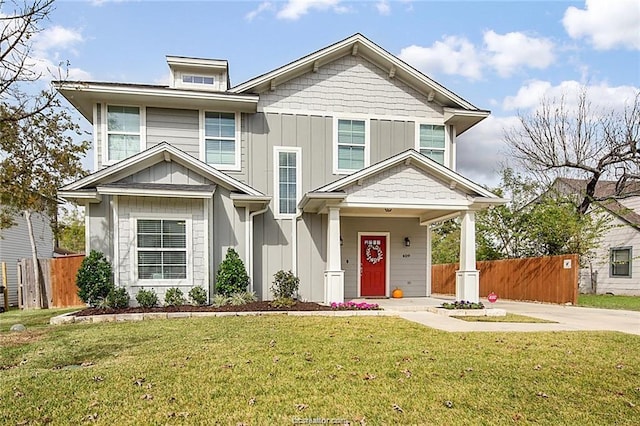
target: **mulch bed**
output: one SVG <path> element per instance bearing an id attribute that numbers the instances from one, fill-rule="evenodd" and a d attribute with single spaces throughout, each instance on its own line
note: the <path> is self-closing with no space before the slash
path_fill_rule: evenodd
<path id="1" fill-rule="evenodd" d="M 87 308 L 78 312 L 74 313 L 74 316 L 84 316 L 114 314 L 168 312 L 254 312 L 277 311 L 332 311 L 331 307 L 312 302 L 296 302 L 292 307 L 272 307 L 270 301 L 259 301 L 237 306 L 226 305 L 221 307 L 184 305 L 180 306 L 157 307 L 151 308 L 132 307 L 116 309 L 108 308 Z"/>

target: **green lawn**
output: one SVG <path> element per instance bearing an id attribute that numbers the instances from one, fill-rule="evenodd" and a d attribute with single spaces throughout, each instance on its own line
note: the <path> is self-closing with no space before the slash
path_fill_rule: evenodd
<path id="1" fill-rule="evenodd" d="M 511 313 L 507 313 L 505 316 L 455 316 L 456 319 L 458 319 L 470 322 L 495 322 L 518 323 L 556 323 L 553 321 L 551 321 L 533 317 L 515 314 Z"/>
<path id="2" fill-rule="evenodd" d="M 578 297 L 578 306 L 613 309 L 620 309 L 625 310 L 640 311 L 640 296 L 603 295 L 596 295 L 580 294 Z"/>
<path id="3" fill-rule="evenodd" d="M 27 338 L 17 339 L 14 333 L 0 332 L 0 397 L 0 416 L 6 424 L 195 424 L 292 424 L 294 418 L 344 419 L 355 423 L 365 417 L 367 424 L 625 424 L 635 424 L 640 415 L 640 336 L 612 332 L 534 333 L 446 333 L 391 317 L 302 317 L 266 316 L 262 317 L 228 317 L 163 320 L 125 323 L 77 324 L 44 328 Z"/>

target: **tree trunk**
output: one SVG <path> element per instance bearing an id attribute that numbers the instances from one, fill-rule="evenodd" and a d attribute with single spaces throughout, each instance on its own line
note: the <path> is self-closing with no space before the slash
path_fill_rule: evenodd
<path id="1" fill-rule="evenodd" d="M 593 175 L 587 184 L 584 197 L 582 202 L 578 208 L 578 212 L 582 215 L 586 214 L 590 205 L 594 199 L 596 186 L 600 177 L 599 173 Z"/>
<path id="2" fill-rule="evenodd" d="M 33 269 L 35 282 L 35 291 L 37 306 L 37 308 L 48 308 L 48 302 L 45 288 L 42 283 L 38 261 L 37 249 L 33 229 L 31 218 L 31 213 L 28 209 L 24 211 L 24 216 L 27 226 L 32 252 Z"/>

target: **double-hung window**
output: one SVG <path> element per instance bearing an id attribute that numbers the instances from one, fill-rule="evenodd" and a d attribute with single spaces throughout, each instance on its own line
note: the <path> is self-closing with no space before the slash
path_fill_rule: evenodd
<path id="1" fill-rule="evenodd" d="M 289 217 L 295 215 L 301 192 L 301 148 L 279 147 L 274 147 L 274 189 L 277 217 Z"/>
<path id="2" fill-rule="evenodd" d="M 107 105 L 107 112 L 106 126 L 107 138 L 107 162 L 119 161 L 127 158 L 141 151 L 141 108 L 132 106 L 121 106 Z"/>
<path id="3" fill-rule="evenodd" d="M 187 278 L 187 231 L 186 220 L 144 219 L 137 219 L 137 256 L 138 280 L 174 280 Z"/>
<path id="4" fill-rule="evenodd" d="M 239 148 L 238 137 L 236 129 L 236 124 L 237 117 L 235 113 L 217 112 L 204 112 L 204 159 L 206 163 L 227 170 L 235 170 L 239 169 Z"/>
<path id="5" fill-rule="evenodd" d="M 417 143 L 419 152 L 422 154 L 443 165 L 445 161 L 445 130 L 443 125 L 423 124 L 419 124 Z"/>
<path id="6" fill-rule="evenodd" d="M 335 122 L 336 127 L 335 136 L 335 146 L 334 173 L 350 173 L 362 169 L 368 165 L 368 121 L 361 119 L 337 119 Z"/>
<path id="7" fill-rule="evenodd" d="M 611 261 L 610 266 L 610 277 L 631 277 L 632 253 L 631 247 L 622 247 L 620 248 L 612 248 L 610 252 L 610 257 Z"/>

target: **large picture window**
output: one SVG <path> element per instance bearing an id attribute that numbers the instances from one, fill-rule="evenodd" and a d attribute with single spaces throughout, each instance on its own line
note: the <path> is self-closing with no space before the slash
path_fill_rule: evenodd
<path id="1" fill-rule="evenodd" d="M 107 105 L 107 121 L 106 125 L 107 133 L 107 161 L 120 161 L 140 152 L 141 142 L 141 115 L 139 107 L 125 106 L 119 106 Z"/>
<path id="2" fill-rule="evenodd" d="M 295 215 L 298 202 L 300 198 L 301 174 L 301 148 L 274 147 L 274 156 L 275 186 L 274 190 L 278 216 L 284 216 Z"/>
<path id="3" fill-rule="evenodd" d="M 179 220 L 137 219 L 137 244 L 138 278 L 142 280 L 160 280 L 187 279 L 187 253 L 186 220 Z"/>
<path id="4" fill-rule="evenodd" d="M 204 112 L 204 155 L 206 163 L 226 169 L 237 167 L 238 151 L 236 132 L 236 113 L 209 112 Z"/>
<path id="5" fill-rule="evenodd" d="M 420 153 L 443 165 L 444 165 L 445 155 L 445 133 L 444 126 L 440 125 L 424 124 L 419 124 L 418 147 Z"/>
<path id="6" fill-rule="evenodd" d="M 610 258 L 611 258 L 610 277 L 631 277 L 632 256 L 632 252 L 631 247 L 625 247 L 621 248 L 612 248 Z"/>
<path id="7" fill-rule="evenodd" d="M 336 151 L 335 172 L 351 172 L 360 170 L 368 165 L 367 154 L 367 145 L 368 141 L 367 128 L 367 120 L 337 119 L 336 142 Z"/>

